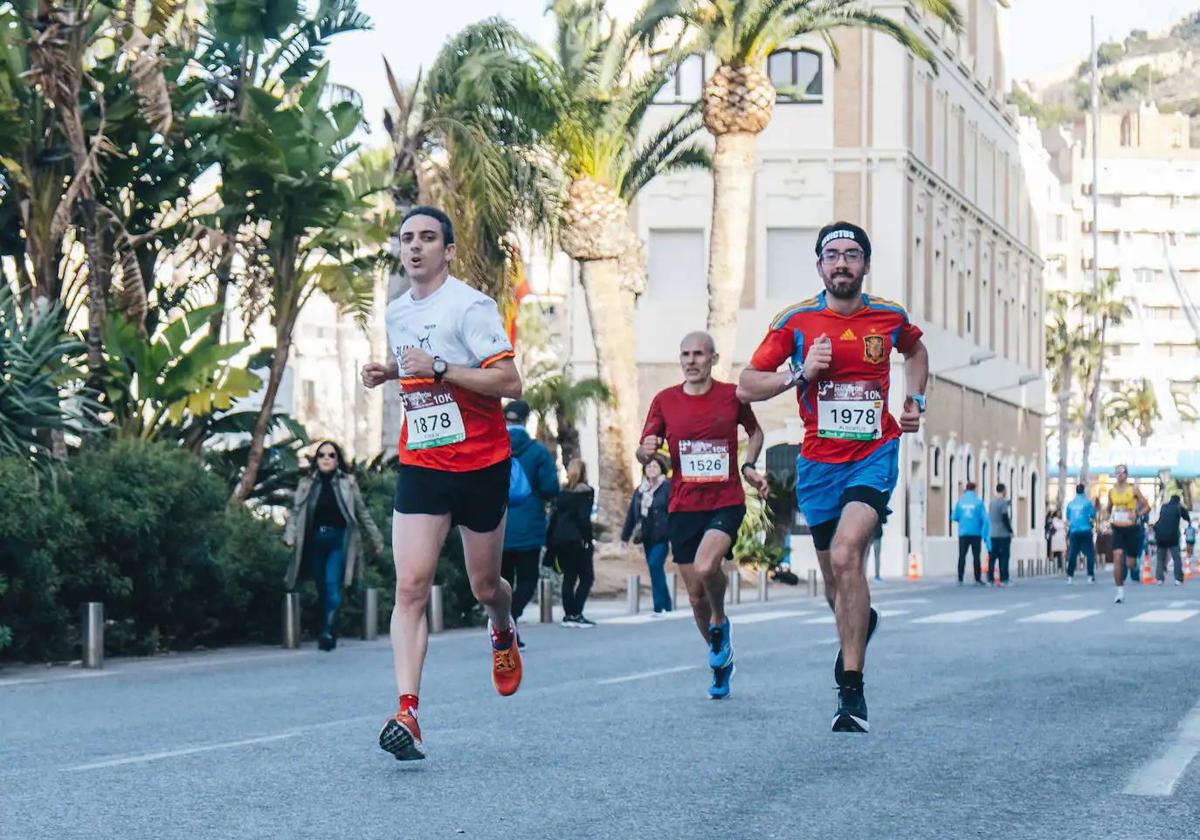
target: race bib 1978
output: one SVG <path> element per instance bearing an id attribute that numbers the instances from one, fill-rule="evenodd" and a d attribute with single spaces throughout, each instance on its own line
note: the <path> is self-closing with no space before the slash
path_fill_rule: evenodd
<path id="1" fill-rule="evenodd" d="M 688 483 L 722 482 L 729 479 L 730 454 L 728 441 L 704 441 L 680 440 L 679 445 L 680 469 L 682 481 Z"/>
<path id="2" fill-rule="evenodd" d="M 432 384 L 402 393 L 407 431 L 406 449 L 417 450 L 443 446 L 463 441 L 466 437 L 463 419 L 458 405 L 447 386 L 440 384 Z"/>
<path id="3" fill-rule="evenodd" d="M 817 395 L 818 409 L 818 437 L 852 440 L 875 440 L 881 437 L 882 419 L 884 411 L 881 381 L 839 381 L 823 380 L 818 383 Z"/>

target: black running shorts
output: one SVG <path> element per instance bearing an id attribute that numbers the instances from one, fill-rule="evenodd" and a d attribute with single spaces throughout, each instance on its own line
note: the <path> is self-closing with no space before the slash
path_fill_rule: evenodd
<path id="1" fill-rule="evenodd" d="M 735 540 L 746 510 L 744 505 L 726 506 L 712 511 L 683 511 L 670 513 L 668 517 L 668 534 L 674 562 L 680 566 L 694 563 L 696 554 L 706 532 L 712 530 L 720 531 L 730 536 L 731 540 Z"/>
<path id="2" fill-rule="evenodd" d="M 498 527 L 507 508 L 510 472 L 510 458 L 483 469 L 464 472 L 452 472 L 402 464 L 397 478 L 394 500 L 394 511 L 404 514 L 450 515 L 452 525 L 465 527 L 469 530 L 482 533 L 491 532 Z"/>
<path id="3" fill-rule="evenodd" d="M 1140 554 L 1141 543 L 1139 526 L 1113 526 L 1111 530 L 1112 534 L 1112 550 L 1117 551 L 1123 551 L 1126 557 L 1136 557 Z"/>

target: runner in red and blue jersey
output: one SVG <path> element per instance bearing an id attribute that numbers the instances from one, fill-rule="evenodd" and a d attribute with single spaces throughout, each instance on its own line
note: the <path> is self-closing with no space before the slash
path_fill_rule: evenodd
<path id="1" fill-rule="evenodd" d="M 888 502 L 898 477 L 899 435 L 919 430 L 928 375 L 928 356 L 921 339 L 921 330 L 910 322 L 903 306 L 862 293 L 863 280 L 870 270 L 871 244 L 864 229 L 843 221 L 824 227 L 817 236 L 817 269 L 826 291 L 779 314 L 739 380 L 738 397 L 745 402 L 761 401 L 795 388 L 805 434 L 797 464 L 796 489 L 798 505 L 809 525 L 826 585 L 826 597 L 835 614 L 841 645 L 834 667 L 840 703 L 833 721 L 833 731 L 865 732 L 868 728 L 862 677 L 866 645 L 878 622 L 878 613 L 872 608 L 862 560 L 876 528 L 886 517 Z M 888 411 L 890 360 L 893 349 L 905 356 L 906 397 L 898 423 Z M 787 361 L 789 370 L 776 372 Z"/>

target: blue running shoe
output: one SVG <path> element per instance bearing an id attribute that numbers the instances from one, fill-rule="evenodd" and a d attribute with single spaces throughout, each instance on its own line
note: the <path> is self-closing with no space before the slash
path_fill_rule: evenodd
<path id="1" fill-rule="evenodd" d="M 723 699 L 729 696 L 731 680 L 735 672 L 737 666 L 731 661 L 728 665 L 722 668 L 717 668 L 712 670 L 713 678 L 712 683 L 708 690 L 709 698 L 713 700 L 718 700 Z"/>
<path id="2" fill-rule="evenodd" d="M 709 643 L 709 667 L 715 670 L 724 668 L 731 663 L 733 654 L 730 636 L 730 623 L 727 617 L 722 625 L 709 625 L 708 635 Z"/>

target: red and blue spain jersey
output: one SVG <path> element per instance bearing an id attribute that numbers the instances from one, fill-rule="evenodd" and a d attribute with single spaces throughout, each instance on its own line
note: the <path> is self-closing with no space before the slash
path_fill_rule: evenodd
<path id="1" fill-rule="evenodd" d="M 797 390 L 797 399 L 805 430 L 800 456 L 817 462 L 838 463 L 860 460 L 900 434 L 899 425 L 887 410 L 891 352 L 909 353 L 923 334 L 910 320 L 904 308 L 896 303 L 863 293 L 861 308 L 851 315 L 840 315 L 827 307 L 824 293 L 786 309 L 775 317 L 768 333 L 750 360 L 750 366 L 761 371 L 774 371 L 787 361 L 793 368 L 800 366 L 813 342 L 826 335 L 832 342 L 832 363 L 820 380 Z"/>

